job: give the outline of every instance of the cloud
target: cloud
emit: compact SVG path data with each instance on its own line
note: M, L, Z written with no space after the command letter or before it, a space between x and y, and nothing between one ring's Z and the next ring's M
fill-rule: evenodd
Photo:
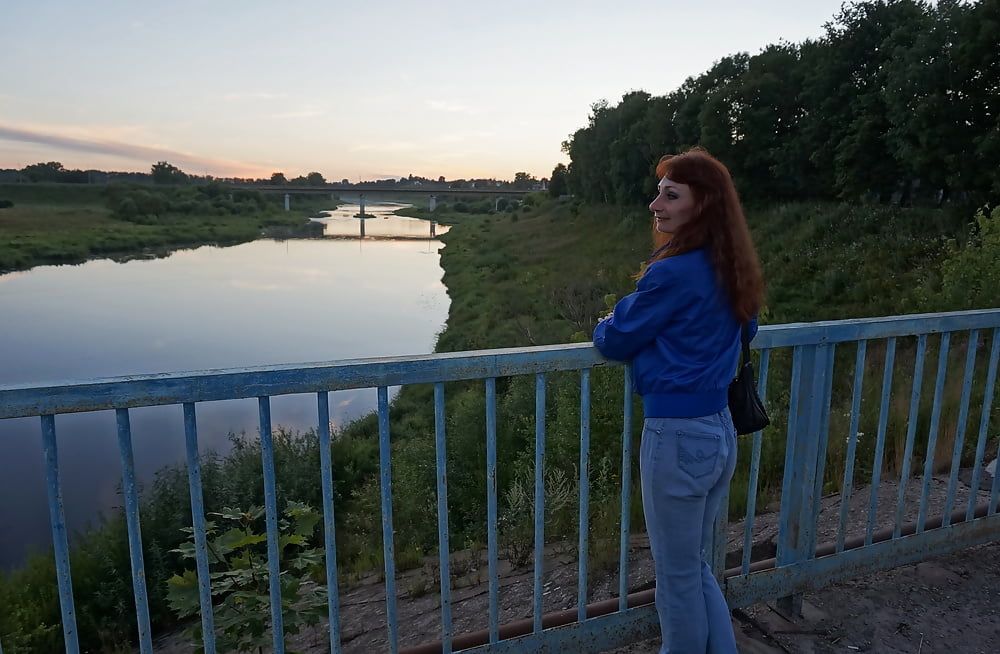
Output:
M477 112L469 106L447 101L427 100L426 103L428 107L435 110L452 113L462 113L473 114Z
M351 152L397 152L415 150L418 146L416 143L404 141L392 141L394 142L376 143L368 143L357 145L351 148Z
M271 100L287 98L287 93L276 93L264 91L257 91L255 92L234 92L228 93L222 96L224 100L229 101L260 100Z
M230 281L230 286L241 290L264 291L285 291L290 289L286 285L275 283L257 282L250 280L234 279Z
M203 170L208 169L215 173L244 174L258 174L264 167L250 163L206 157L158 146L147 146L111 140L68 136L45 131L0 125L0 140L37 144L70 151L114 156L141 162L148 164L154 161L166 160L178 166Z
M326 111L311 105L308 105L300 109L273 114L269 117L276 119L293 119L315 117L327 114Z
M447 144L451 144L477 140L490 139L495 137L496 133L492 131L479 130L475 131L449 133L441 136L438 140L442 143Z

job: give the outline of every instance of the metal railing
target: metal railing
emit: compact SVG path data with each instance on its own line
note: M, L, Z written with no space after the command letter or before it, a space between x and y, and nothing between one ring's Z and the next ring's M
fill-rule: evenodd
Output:
M258 398L274 652L284 652L279 576L278 525L270 397L315 392L322 484L330 649L341 652L328 392L376 387L380 461L380 483L389 651L399 651L390 454L389 387L427 383L434 384L437 502L440 559L441 640L410 651L514 652L549 648L553 651L600 651L656 632L651 590L628 594L632 451L631 380L626 368L623 414L618 598L588 605L588 550L591 369L618 364L603 359L590 343L121 378L45 386L0 386L0 418L39 417L66 652L79 652L67 534L60 489L56 415L115 409L140 652L153 651L147 602L129 409L174 404L182 407L205 652L215 652L210 576L198 451L197 403L240 398ZM762 327L752 346L759 351L759 387L765 396L777 353L791 351L788 406L771 405L787 425L776 554L772 560L751 561L763 434L740 442L751 445L741 564L725 570L728 496L723 502L711 557L731 607L779 597L793 609L800 593L846 578L1000 538L1000 518L997 514L1000 475L995 475L988 501L980 506L974 489L964 510L953 511L965 433L981 341L991 343L981 386L982 402L970 487L980 487L1000 353L1000 309L769 326ZM455 635L452 628L444 383L483 379L486 404L486 472L489 593L488 629L478 634ZM500 625L497 523L497 377L535 375L534 576L531 620ZM545 417L546 374L567 371L580 372L579 553L577 607L543 616ZM856 344L838 530L835 541L817 545L816 532L828 447L836 349ZM878 493L883 469L898 341L915 336L913 381L894 524L876 532ZM870 342L886 342L867 523L863 536L848 537L846 525L853 488L866 359ZM945 509L940 516L928 518L928 491L934 465L951 341L960 332L969 333ZM906 486L915 448L925 358L931 337L938 346L938 362L917 521L903 525Z

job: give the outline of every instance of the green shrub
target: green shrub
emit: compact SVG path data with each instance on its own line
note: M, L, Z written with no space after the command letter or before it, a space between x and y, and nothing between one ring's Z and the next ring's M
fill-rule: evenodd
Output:
M261 651L272 642L270 615L269 576L266 533L262 529L263 507L251 506L246 511L230 508L210 515L217 519L207 524L209 565L212 570L211 592L213 599L218 652ZM327 602L326 587L313 581L313 574L323 569L324 556L320 550L309 544L321 515L303 503L289 502L279 523L279 555L281 559L281 591L284 635L295 635L306 625L315 625L326 612ZM193 568L168 579L168 602L179 618L189 618L200 615L198 578ZM192 538L173 551L193 565L196 556L192 528L185 528ZM201 620L193 620L186 633L196 648L202 640Z

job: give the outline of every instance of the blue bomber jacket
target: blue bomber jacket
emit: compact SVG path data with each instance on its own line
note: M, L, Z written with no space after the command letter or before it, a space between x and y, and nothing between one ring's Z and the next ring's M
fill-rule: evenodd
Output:
M593 337L594 344L606 358L631 362L634 387L643 399L645 417L689 418L715 414L727 406L729 385L735 374L741 350L740 337L741 328L706 250L699 249L651 263L638 282L636 290L619 301L610 315L597 324ZM757 332L757 323L755 319L749 324L751 339Z

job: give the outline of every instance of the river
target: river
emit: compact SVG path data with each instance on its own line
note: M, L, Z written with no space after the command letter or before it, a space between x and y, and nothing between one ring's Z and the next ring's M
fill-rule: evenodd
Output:
M391 215L402 205L368 205L364 239L360 237L359 206L348 204L326 214L324 238L255 241L229 247L205 246L177 251L165 257L124 261L92 260L79 265L44 266L0 276L0 385L39 385L123 375L295 363L431 352L447 317L449 302L442 280L439 251L442 242L430 237L448 229L425 221ZM47 549L51 543L39 419L0 419L0 569L21 564L29 551ZM57 416L59 460L67 524L72 531L82 530L102 513L120 507L120 469L114 411ZM131 416L137 477L147 484L159 468L185 460L181 406L132 409ZM257 434L256 399L204 403L198 407L200 448L223 454L229 450L229 433ZM278 397L272 400L272 423L298 431L315 427L315 395ZM331 420L336 426L371 411L375 405L374 389L331 393Z

